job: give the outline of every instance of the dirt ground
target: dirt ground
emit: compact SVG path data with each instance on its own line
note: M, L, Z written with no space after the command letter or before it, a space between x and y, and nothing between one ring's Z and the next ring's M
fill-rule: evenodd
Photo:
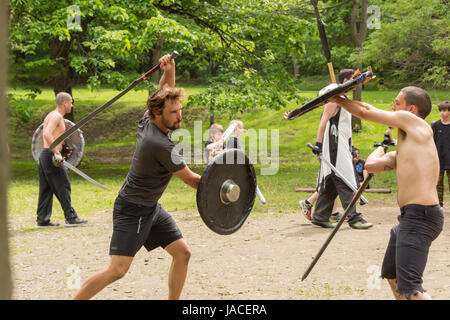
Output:
M345 222L306 280L301 282L302 275L329 234L331 229L323 229L306 222L300 213L281 214L252 212L243 227L234 234L225 236L215 234L205 226L196 212L172 212L192 251L188 275L181 299L205 300L214 299L302 300L307 299L392 299L392 294L386 281L377 277L387 243L390 229L397 222L398 208L376 204L369 204L360 208L367 221L374 223L374 227L366 231L350 229ZM33 219L9 222L10 236L11 261L14 288L13 299L71 299L81 282L94 273L104 269L109 263L108 250L112 227L111 211L101 211L90 217L88 224L77 228L35 229ZM158 300L167 298L167 275L171 260L166 252L160 248L148 253L144 248L139 251L126 277L110 285L97 295L94 299L147 299ZM450 299L450 229L446 221L443 232L432 245L424 278L424 287L434 299ZM450 211L448 206L445 210L446 219L450 219Z

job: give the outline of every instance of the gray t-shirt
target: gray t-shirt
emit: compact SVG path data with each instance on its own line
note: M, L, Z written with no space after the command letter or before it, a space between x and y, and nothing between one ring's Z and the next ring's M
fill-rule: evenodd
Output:
M169 135L160 130L148 117L147 111L138 123L136 148L129 171L122 187L119 192L119 196L130 202L148 206L152 206L156 204L166 188L172 176L172 173L182 169L187 165L177 151L173 150L175 146Z

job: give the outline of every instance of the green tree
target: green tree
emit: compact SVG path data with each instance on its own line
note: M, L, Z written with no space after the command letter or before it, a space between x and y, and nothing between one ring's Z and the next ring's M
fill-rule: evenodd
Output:
M390 74L398 81L405 81L418 84L430 83L436 86L449 87L450 83L449 69L450 61L450 44L448 36L450 29L449 25L450 13L447 1L437 0L399 0L395 2L381 1L377 2L381 9L381 28L375 31L368 37L362 53L359 58L366 64L372 64L376 71L380 70L384 74Z
M126 57L130 50L130 31L122 26L129 20L126 10L110 2L97 0L62 1L10 0L10 27L9 42L11 53L12 79L16 82L30 81L39 83L43 85L51 85L56 93L62 91L72 94L72 88L77 78L87 79L87 84L92 87L97 87L102 80L117 85L123 78L120 72L114 70L116 57Z
M0 285L0 300L11 299L12 293L12 287L11 272L9 258L9 244L8 235L7 212L7 195L9 168L8 160L9 156L9 152L7 135L6 106L7 68L3 67L0 71ZM2 66L7 66L7 48L6 44L7 34L7 6L5 1L0 1L0 62Z
M79 0L72 3L65 1L43 3L37 0L11 0L10 47L13 54L13 80L35 82L45 80L52 84L55 91L70 91L75 81L85 81L92 89L105 82L119 87L125 85L123 71L135 72L150 64L154 64L163 52L177 50L182 54L177 60L177 72L208 72L211 83L210 94L229 93L228 100L239 109L246 109L251 103L237 104L248 92L268 100L267 105L279 107L285 103L287 97L295 95L296 88L292 84L288 71L292 63L292 56L300 56L304 53L303 35L311 30L312 26L303 19L285 14L287 7L282 0L267 2L256 1L194 0L155 0L147 2L137 1ZM66 23L75 16L74 7L80 15L80 23L75 25ZM225 107L210 103L210 113ZM220 101L211 97L202 102ZM198 103L202 98L196 97Z

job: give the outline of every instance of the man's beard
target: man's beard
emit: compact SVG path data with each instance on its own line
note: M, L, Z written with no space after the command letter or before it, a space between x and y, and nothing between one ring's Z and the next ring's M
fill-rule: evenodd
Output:
M181 120L171 124L163 117L162 116L162 121L165 127L173 131L177 129L181 128Z

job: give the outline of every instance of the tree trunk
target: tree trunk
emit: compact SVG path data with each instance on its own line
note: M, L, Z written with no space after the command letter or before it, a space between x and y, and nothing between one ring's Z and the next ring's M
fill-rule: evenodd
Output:
M156 45L155 46L153 51L152 52L152 66L154 66L158 64L159 63L159 59L162 57L163 41L161 37L158 37L158 40ZM161 74L160 70L159 72L156 72L151 75L151 81L155 83L158 85Z
M295 60L295 57L292 58L293 68L293 73L294 77L298 77L299 75L299 69L298 65Z
M7 191L8 185L9 165L8 161L9 157L7 143L7 106L6 95L8 58L7 43L8 39L7 34L8 8L7 1L0 1L0 65L3 66L0 70L0 300L11 300L12 292L12 286L11 273L9 259L9 248L7 222Z
M72 68L70 66L70 60L69 56L71 43L68 41L61 41L58 39L51 39L49 44L50 52L50 56L52 60L56 62L57 67L56 74L52 79L53 87L55 95L60 92L66 92L72 95L72 88L73 84L72 80L73 74ZM74 107L71 112L65 115L65 119L66 118L71 121L74 121Z
M217 73L218 65L215 65L213 60L210 56L210 73L213 78L217 76ZM209 112L210 116L209 123L210 121L210 126L215 123L215 119L214 110L213 106L211 104Z
M366 36L367 26L367 16L368 0L353 0L353 6L351 15L350 20L350 25L352 40L355 46L355 50L359 52L363 47L364 41ZM353 131L357 132L362 129L362 124L360 119L352 115L352 127ZM362 87L358 86L355 90L353 94L353 99L356 100L361 101L362 97ZM363 72L361 64L358 62L353 68L358 69Z

